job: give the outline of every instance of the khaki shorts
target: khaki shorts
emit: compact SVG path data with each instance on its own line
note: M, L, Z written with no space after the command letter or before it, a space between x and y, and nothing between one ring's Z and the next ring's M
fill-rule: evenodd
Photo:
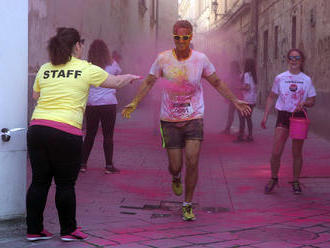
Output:
M170 149L177 148L181 149L185 147L185 140L203 140L203 119L194 119L186 121L178 122L171 122L161 121L161 129L162 143L162 147Z

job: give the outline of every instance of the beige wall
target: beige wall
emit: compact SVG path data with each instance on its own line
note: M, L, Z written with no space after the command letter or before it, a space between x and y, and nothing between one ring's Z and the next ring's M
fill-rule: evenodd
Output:
M48 60L46 49L48 39L55 34L57 27L64 26L72 26L79 30L82 36L86 41L85 57L89 46L94 39L104 39L111 50L119 50L123 56L123 66L130 65L131 59L125 59L139 52L138 46L144 46L153 50L163 46L163 43L167 43L171 42L170 34L173 25L177 18L177 1L145 0L146 11L142 16L139 11L139 1L135 0L131 1L127 0L58 0L54 1L48 0L29 0L29 60L30 72ZM157 1L159 4L159 10L158 25L156 22L156 11ZM157 27L158 29L158 45L156 39Z
M119 1L95 0L72 0L68 1L64 0L49 1L41 0L29 0L29 60L30 72L34 72L35 68L48 61L46 49L48 39L55 34L57 27L66 26L70 26L78 29L86 41L86 48L93 40L98 38L103 39L109 44L110 49L120 49L121 45L120 36L121 38L121 19L120 15L121 5ZM85 56L87 53L87 49L85 49Z

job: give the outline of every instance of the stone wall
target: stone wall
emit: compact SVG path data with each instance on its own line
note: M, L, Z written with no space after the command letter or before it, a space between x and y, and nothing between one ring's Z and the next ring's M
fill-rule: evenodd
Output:
M260 103L264 104L273 82L274 77L281 72L287 69L286 55L288 50L294 46L304 51L307 59L304 67L305 73L311 76L317 91L317 102L315 107L308 112L312 120L312 129L321 135L330 138L330 131L327 123L330 123L330 112L326 106L329 106L330 92L330 86L328 82L330 75L329 65L330 63L330 2L326 0L308 1L310 0L294 0L290 1L284 0L261 0L259 3L259 38L258 57L259 65L258 70L260 86ZM264 41L266 32L268 32L268 49L265 50ZM278 34L277 45L275 41L275 28L277 26ZM296 23L296 35L294 36L293 26L294 18ZM275 51L276 45L278 48L278 53L276 57ZM268 56L264 54L268 51Z

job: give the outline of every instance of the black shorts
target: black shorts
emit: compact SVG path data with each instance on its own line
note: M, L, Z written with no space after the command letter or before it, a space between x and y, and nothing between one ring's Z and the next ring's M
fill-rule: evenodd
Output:
M288 129L289 129L290 125L290 121L289 120L292 115L292 114L291 112L283 111L278 111L277 119L276 123L276 127L282 127ZM305 118L306 118L305 113L302 111L298 111L300 112L295 112L293 115L294 117Z
M181 149L185 147L185 140L203 140L203 119L194 119L186 121L178 122L171 122L161 121L161 126L162 146L165 148L177 148Z

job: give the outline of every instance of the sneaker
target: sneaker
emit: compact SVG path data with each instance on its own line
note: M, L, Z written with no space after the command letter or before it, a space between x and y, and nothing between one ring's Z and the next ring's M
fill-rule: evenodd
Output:
M242 136L238 136L237 139L236 139L232 142L236 143L240 143L245 141L244 140Z
M292 190L294 194L300 194L302 193L302 189L301 189L299 181L295 181L293 182L292 183Z
M247 142L253 142L254 140L252 136L248 136L246 139Z
M27 234L26 238L29 242L30 241L47 240L52 238L53 236L53 234L44 229L43 231L38 234Z
M108 166L106 166L105 171L104 173L107 174L116 174L120 173L120 170L115 167L112 165Z
M172 182L172 190L176 196L178 196L182 195L183 191L182 183L181 182L181 178L179 177L180 178L173 177Z
M80 172L85 173L87 169L87 166L85 165L81 165Z
M88 235L82 232L81 229L82 228L77 228L75 231L70 234L66 235L62 235L61 238L62 241L68 241L66 242L73 241L79 241L86 240L88 237Z
M185 205L187 206L182 206L182 210L183 220L186 221L191 221L196 219L194 214L193 213L192 209L192 205Z
M278 178L271 178L270 180L265 187L264 192L266 194L268 194L272 192L276 185L277 187L278 185Z

